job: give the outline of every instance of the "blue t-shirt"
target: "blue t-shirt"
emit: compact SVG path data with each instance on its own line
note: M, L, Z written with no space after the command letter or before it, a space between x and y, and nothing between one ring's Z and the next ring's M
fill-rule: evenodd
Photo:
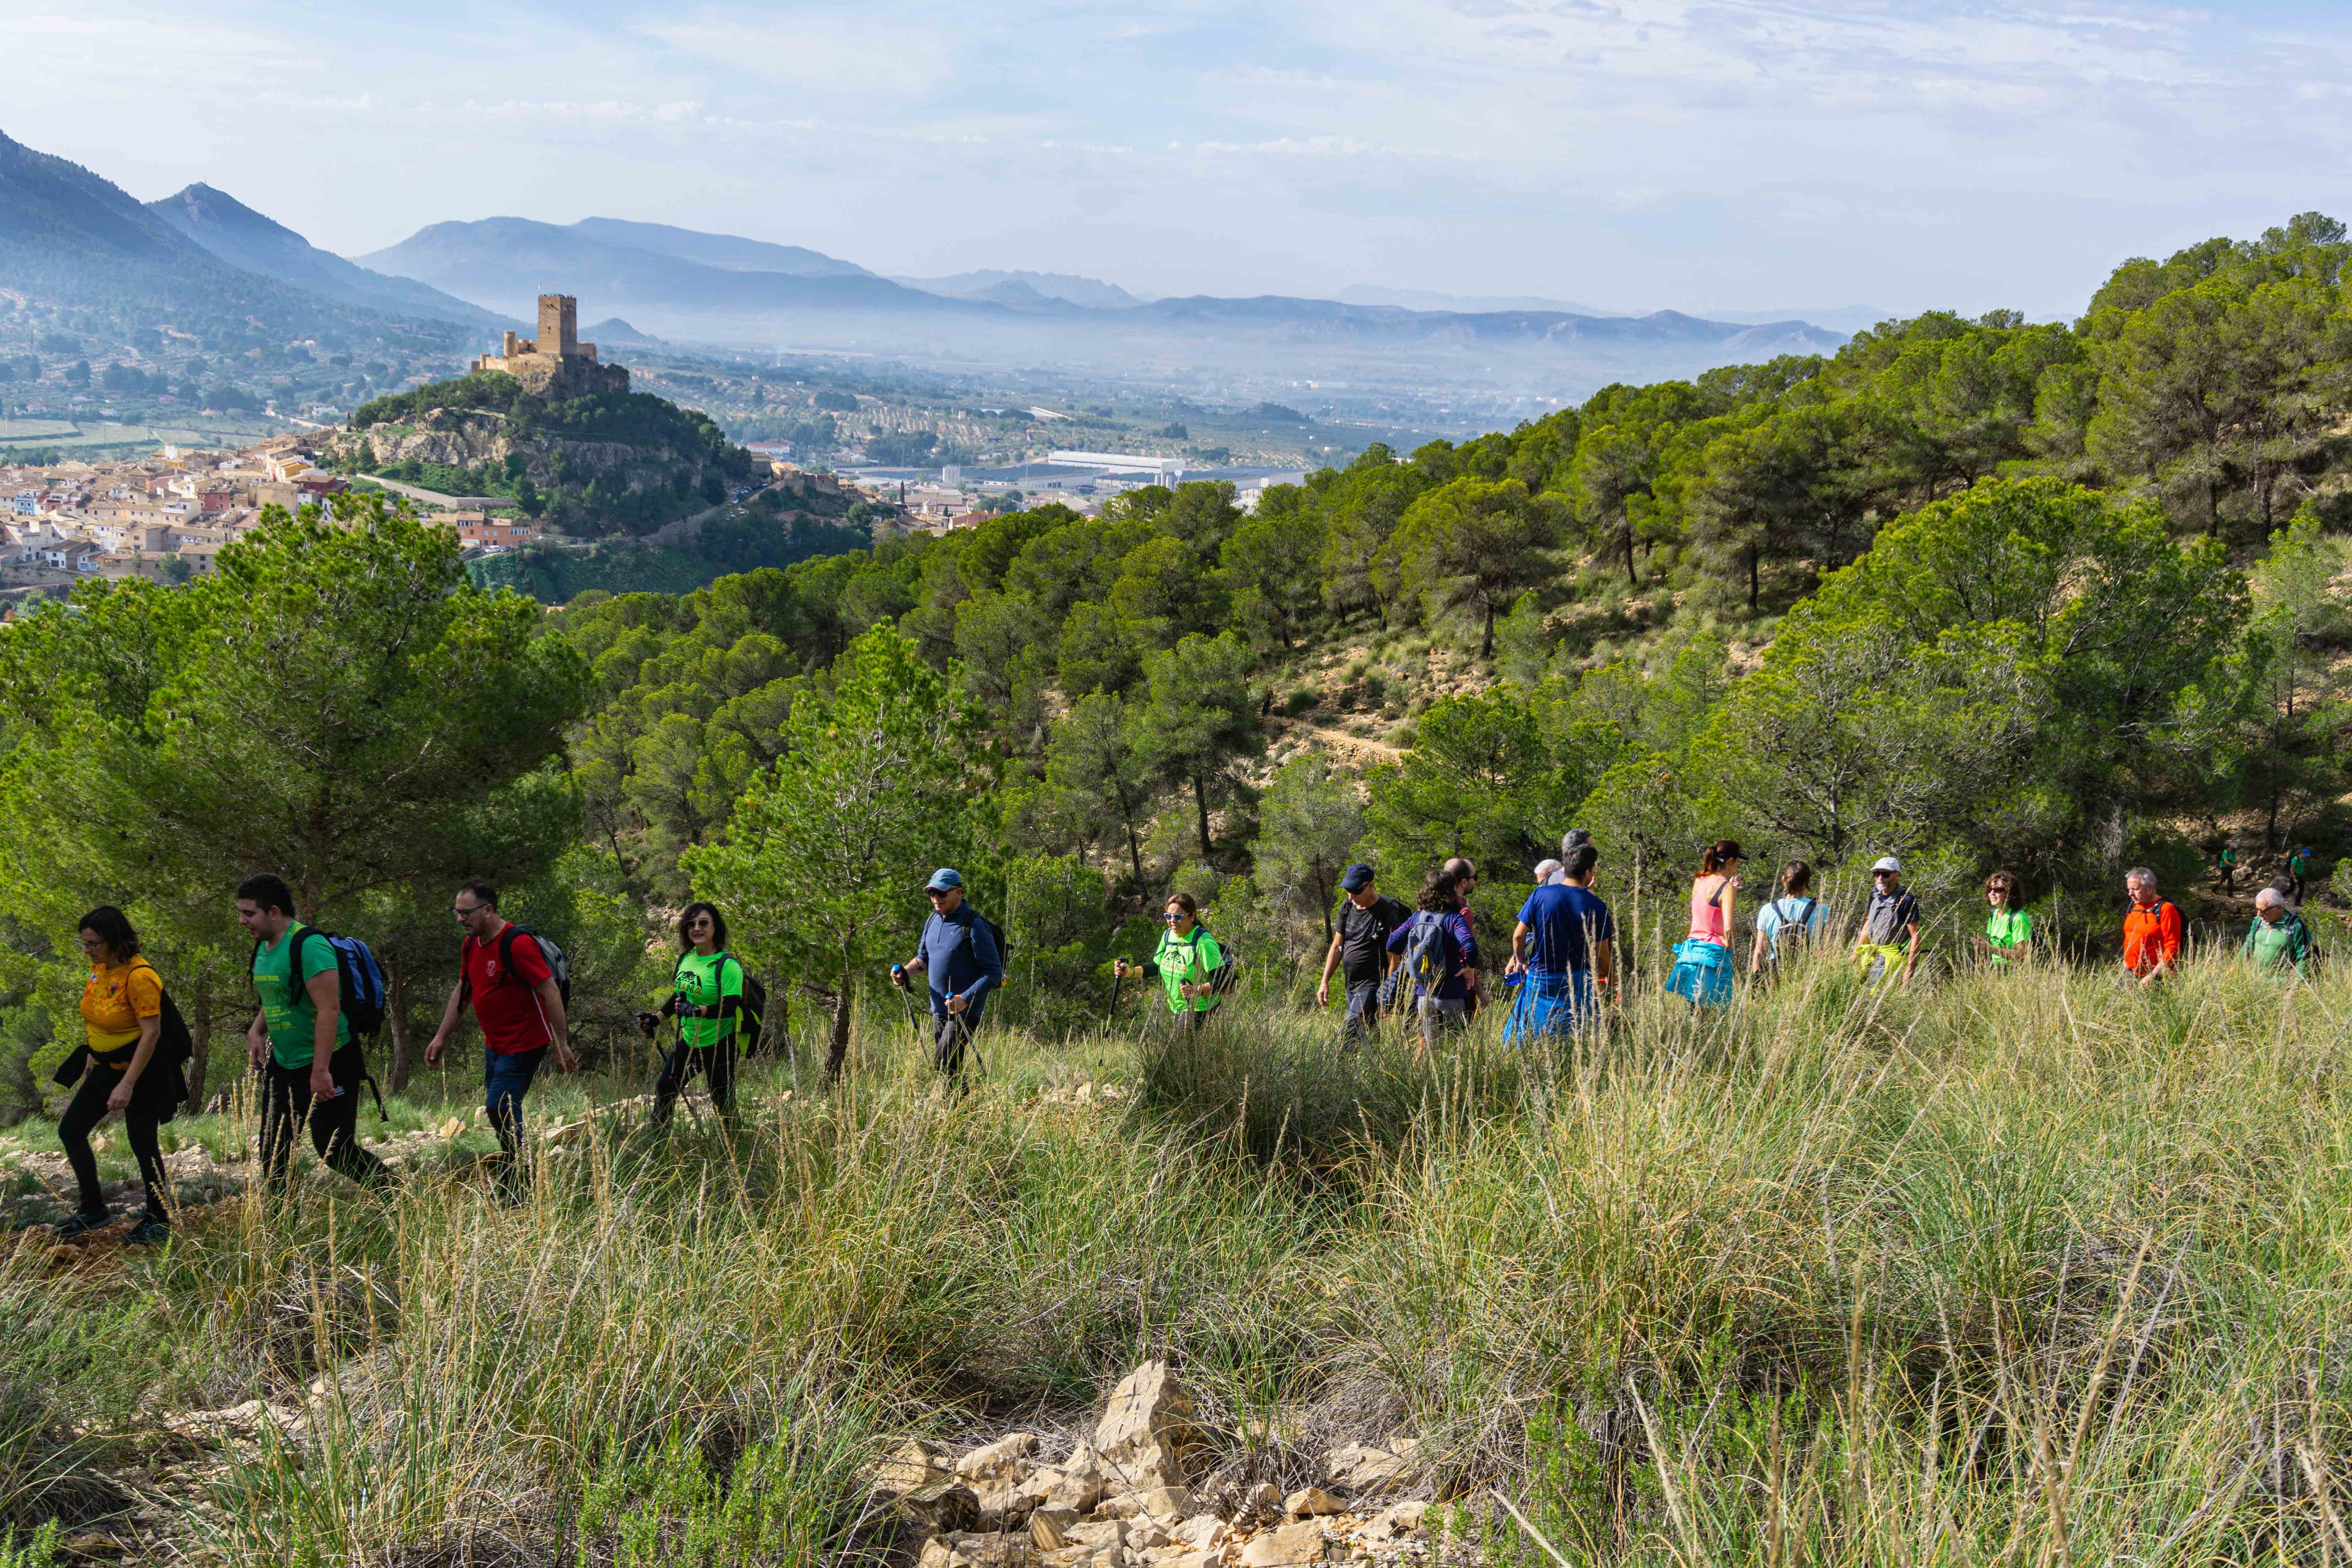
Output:
M1606 904L1584 887L1553 884L1536 887L1521 909L1517 919L1528 927L1525 957L1532 973L1563 975L1591 968L1591 943L1614 938L1613 917Z
M1826 906L1821 900L1801 894L1781 896L1767 903L1759 910L1756 918L1756 929L1767 938L1768 951L1774 958L1780 957L1783 941L1782 932L1802 925L1805 940L1818 939L1825 925Z

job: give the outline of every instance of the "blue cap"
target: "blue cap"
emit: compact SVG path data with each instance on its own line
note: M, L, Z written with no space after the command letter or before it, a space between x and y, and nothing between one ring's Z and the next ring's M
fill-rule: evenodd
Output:
M935 871L925 886L928 893L962 887L962 879L958 872L951 868L942 868Z
M1374 871L1370 865L1360 862L1348 866L1340 880L1340 885L1344 890L1351 893L1360 891L1372 883L1375 876Z

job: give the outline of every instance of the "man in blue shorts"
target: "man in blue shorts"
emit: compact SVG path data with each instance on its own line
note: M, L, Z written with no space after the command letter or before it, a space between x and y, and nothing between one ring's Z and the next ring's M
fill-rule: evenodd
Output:
M1614 983L1613 917L1606 904L1590 891L1598 852L1588 841L1572 848L1563 866L1564 883L1535 887L1518 914L1507 973L1525 974L1503 1036L1506 1044L1526 1043L1547 1034L1569 1034L1598 1022L1598 996Z

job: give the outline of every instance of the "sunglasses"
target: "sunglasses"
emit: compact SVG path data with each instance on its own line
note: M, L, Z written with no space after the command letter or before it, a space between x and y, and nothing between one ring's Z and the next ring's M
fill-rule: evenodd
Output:
M453 913L456 917L461 920L465 919L487 907L479 904L471 906L453 906Z

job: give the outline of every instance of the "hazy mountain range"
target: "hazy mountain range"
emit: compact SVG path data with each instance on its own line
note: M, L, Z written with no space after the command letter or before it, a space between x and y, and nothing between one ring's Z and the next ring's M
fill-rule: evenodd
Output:
M1012 364L1059 363L1129 373L1329 382L1579 395L1608 381L1692 374L1717 364L1833 350L1843 336L1799 319L1758 323L1708 320L1676 312L1612 318L1543 301L1509 301L1505 308L1438 309L1288 297L1145 298L1096 279L1035 272L980 271L932 278L889 278L814 251L657 225L593 219L564 225L501 217L433 225L396 245L357 258L367 268L415 279L494 311L526 314L539 290L559 287L667 339L735 343L747 348L827 348Z
M971 367L1058 365L1232 392L1307 382L1327 387L1576 398L1609 381L1686 376L1717 365L1834 350L1843 336L1813 321L1710 319L1672 311L1614 317L1548 298L1468 298L1360 288L1342 300L1285 297L1145 298L1097 279L1052 273L977 270L944 277L893 278L808 248L606 217L558 225L514 216L435 224L383 250L345 260L206 183L142 205L94 173L0 138L0 287L72 295L93 286L119 301L128 286L167 301L192 292L247 294L250 316L359 312L353 321L412 319L483 335L533 319L540 292L572 293L591 318L625 316L635 333L752 350L814 349L908 355Z

